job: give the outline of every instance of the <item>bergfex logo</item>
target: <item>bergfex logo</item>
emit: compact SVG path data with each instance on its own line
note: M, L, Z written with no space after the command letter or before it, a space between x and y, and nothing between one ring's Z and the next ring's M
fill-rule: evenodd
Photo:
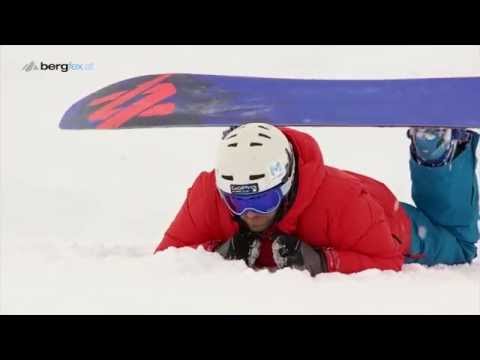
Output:
M58 71L62 72L75 71L90 71L94 70L94 63L83 64L73 63L72 62L66 63L52 63L48 64L41 61L39 67L33 60L31 62L23 66L22 70L26 72L35 71Z

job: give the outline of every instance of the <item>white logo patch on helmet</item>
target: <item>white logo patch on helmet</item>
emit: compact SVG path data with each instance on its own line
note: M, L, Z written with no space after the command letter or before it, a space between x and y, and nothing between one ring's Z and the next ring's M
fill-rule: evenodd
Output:
M256 193L259 191L258 184L254 183L252 184L234 185L230 185L230 189L232 194L240 194L244 195Z
M271 163L269 167L269 170L271 175L273 179L283 178L286 174L286 170L284 166L282 165L280 161L276 161L272 163Z

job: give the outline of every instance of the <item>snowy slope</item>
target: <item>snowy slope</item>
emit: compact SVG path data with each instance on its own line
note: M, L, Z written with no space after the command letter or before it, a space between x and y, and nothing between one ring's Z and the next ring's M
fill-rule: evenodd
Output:
M40 313L225 314L294 314L449 313L453 314L480 313L480 261L475 261L472 265L425 267L408 264L401 273L372 270L353 275L325 274L312 278L305 273L289 269L271 273L265 270L255 272L240 262L228 262L204 250L175 249L153 256L153 251L182 202L188 188L199 171L212 168L216 144L223 129L152 129L109 131L60 131L57 126L62 114L72 102L94 90L121 79L150 73L181 72L289 77L360 78L480 75L480 52L478 47L200 47L30 47L2 47L1 90L1 193L0 312L8 314ZM303 128L318 139L328 164L374 176L389 185L401 200L411 201L408 167L408 142L404 129ZM23 72L22 67L31 61L95 63L95 70L86 72Z

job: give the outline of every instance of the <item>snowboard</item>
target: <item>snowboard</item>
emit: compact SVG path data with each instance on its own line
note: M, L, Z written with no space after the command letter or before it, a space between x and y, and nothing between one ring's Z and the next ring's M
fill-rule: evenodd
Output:
M124 80L102 88L81 99L69 108L60 121L60 129L109 129L163 127L231 126L251 122L264 122L281 126L335 126L383 127L437 126L442 127L480 127L480 77L368 80L338 80L292 79L228 76L172 73L141 76Z

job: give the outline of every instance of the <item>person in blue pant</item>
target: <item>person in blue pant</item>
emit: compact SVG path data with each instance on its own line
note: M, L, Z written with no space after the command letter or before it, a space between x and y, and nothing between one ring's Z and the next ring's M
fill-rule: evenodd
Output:
M476 153L479 137L478 133L470 130L445 128L409 128L408 135L411 140L410 153L410 171L412 183L412 197L417 207L404 203L402 205L409 215L412 221L412 237L410 251L410 255L405 259L405 263L417 263L430 266L437 264L461 264L471 262L477 255L476 243L479 237L479 202L478 185L476 173L477 162Z

